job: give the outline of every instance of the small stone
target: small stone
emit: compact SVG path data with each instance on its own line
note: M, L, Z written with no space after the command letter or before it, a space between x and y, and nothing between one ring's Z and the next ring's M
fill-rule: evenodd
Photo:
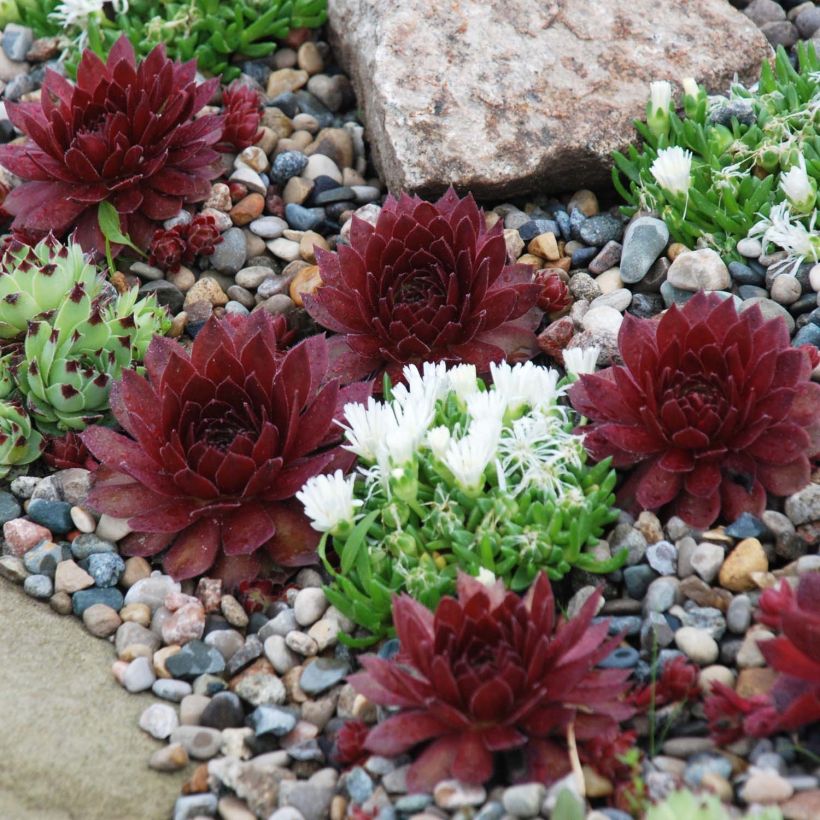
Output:
M158 697L174 702L181 702L184 698L192 693L192 688L190 684L186 682L172 679L158 678L152 686L152 692Z
M308 695L315 695L327 690L343 679L349 673L349 665L347 661L342 659L320 657L311 663L305 666L299 681L300 688Z
M770 640L775 637L773 633L759 625L757 625L748 631L745 636L736 657L736 663L738 668L745 669L766 666L766 661L759 647L759 642Z
M276 216L264 216L252 221L248 226L251 231L258 236L266 240L270 240L278 238L282 236L283 231L287 229L288 225L286 221ZM237 283L249 287L255 287L255 285L246 285L240 278L241 271L237 276Z
M239 629L244 629L248 624L248 617L243 607L239 603L233 595L223 595L220 604L221 610L228 623Z
M91 513L79 506L72 506L70 509L70 516L74 527L82 533L92 533L96 528L96 520Z
M150 565L145 558L138 556L129 557L125 562L125 568L120 579L120 585L128 590L138 581L150 577L151 571Z
M797 301L802 294L802 286L796 277L789 274L782 274L776 277L770 288L770 295L773 300L779 304L784 305L790 305Z
M209 259L210 266L219 272L232 275L238 272L243 266L247 257L247 248L245 236L241 229L237 227L233 227L222 234L222 240L215 248L214 253Z
M751 575L755 572L768 572L768 558L759 540L755 538L747 538L740 542L725 559L719 573L719 583L723 588L736 592L743 592L757 588Z
M677 599L679 594L680 582L676 577L668 576L665 576L655 579L649 584L644 601L644 607L647 612L665 612L673 606Z
M712 583L718 575L725 558L725 552L723 547L717 544L707 542L703 542L696 546L692 555L691 562L692 567L697 574L707 583Z
M296 725L297 721L296 715L291 711L272 706L263 705L256 708L247 718L247 722L257 737L271 734L277 737L281 737L291 732Z
M5 54L11 61L21 62L25 60L28 52L32 45L34 38L32 28L14 23L7 23L3 31L2 40L2 47Z
M207 707L211 699L209 696L195 692L184 697L180 703L180 708L179 717L181 725L192 726L199 725L200 719L204 711Z
M104 604L95 604L85 609L82 616L84 624L90 633L95 636L103 638L111 635L115 632L122 622L117 612L110 607Z
M139 579L129 588L125 598L125 603L144 603L154 612L162 606L168 594L172 592L180 592L180 583L174 581L170 576L155 572L148 577ZM126 562L126 574L128 570L128 562Z
M87 560L86 568L89 574L93 577L94 581L98 587L111 587L116 586L125 568L125 562L117 553L96 553L89 556Z
M794 788L788 780L773 769L752 766L749 770L746 782L738 794L744 802L767 805L781 803L791 798L794 793Z
M582 222L578 230L578 238L588 246L603 247L608 242L621 240L624 234L624 226L622 220L608 213L590 216Z
M117 518L104 514L99 518L95 534L99 540L105 540L109 542L118 542L130 533L131 529L128 524L128 519L122 518Z
M53 533L62 534L69 532L74 527L70 512L72 504L62 501L39 498L32 498L27 508L27 514L32 521L45 527Z
M701 290L725 290L731 287L731 278L728 269L718 253L709 248L703 248L679 255L670 266L667 276L667 282L674 287L691 292Z
M646 553L647 561L652 568L661 575L674 575L676 571L678 552L676 546L667 541L659 541L648 546Z
M255 672L255 664L231 682L231 689L244 700L254 706L269 705L278 705L284 703L287 698L287 694L284 683L274 674L264 671L264 667Z
M302 626L309 626L317 621L323 615L329 604L323 590L320 588L313 588L300 589L295 598L293 606L293 610L296 623Z
M704 666L715 663L719 656L719 648L717 643L709 634L707 630L693 627L683 627L675 633L675 644L694 662L700 666Z
M266 638L264 642L264 652L277 674L282 675L294 668L299 664L299 657L287 647L284 637L274 634Z
M116 553L116 548L115 544L102 538L96 533L80 535L71 542L71 553L75 560L80 561L87 559L93 554L108 553Z
M322 154L317 153L310 156L302 174L303 177L309 180L315 180L321 176L325 176L329 177L340 185L342 184L342 176L336 163L330 158Z
M241 633L233 629L217 629L205 635L204 640L205 643L218 649L225 659L226 663L244 646L245 640Z
M183 745L179 743L173 743L159 749L153 754L149 760L149 767L157 771L164 772L173 772L184 768L189 762L189 756Z
M23 583L28 574L21 558L13 555L0 556L0 576L17 584Z
M744 594L734 596L727 610L726 616L727 626L730 632L740 635L745 634L751 624L752 610L752 605L749 597Z
M48 540L39 544L35 547L24 554L23 561L26 569L29 573L46 575L50 578L54 578L55 574L56 566L62 561L63 553L62 547Z
M301 88L307 84L309 77L307 71L290 68L283 68L271 73L268 79L266 91L267 96L271 98L277 97L287 92L292 92Z
M39 599L46 599L50 598L53 592L53 583L50 577L40 574L36 574L27 576L23 583L23 588L26 593L32 597Z
M134 693L140 692L150 689L156 679L150 660L145 657L138 657L129 663L123 674L123 685L129 692Z
M435 786L433 794L434 800L437 806L446 810L455 810L483 804L486 799L486 790L480 785L465 784L455 780L443 780Z
M789 520L795 525L799 525L810 522L820 520L820 483L812 483L787 498L785 504L785 512Z
M191 680L205 674L218 674L225 670L225 661L219 650L198 640L194 639L189 641L180 649L166 659L165 664L170 675L186 680Z
M174 806L173 820L199 820L203 817L212 817L216 816L217 806L217 796L207 792L178 797Z
M51 532L46 528L26 519L18 518L3 523L3 536L12 554L19 557L23 556L27 551L44 541L51 541Z
M244 724L244 712L241 701L235 693L228 691L223 691L215 694L202 712L198 721L199 725L221 730L229 728L241 728Z
M584 329L593 332L605 332L617 334L623 321L623 317L619 311L612 307L605 305L590 308L583 317L581 322Z
M305 657L315 656L318 651L318 645L315 640L302 631L294 630L285 636L286 645L295 652Z
M203 606L197 599L190 603L187 603L175 611L172 616L165 621L162 626L162 636L166 644L175 644L182 645L193 640L198 640L203 634L205 623L205 612Z
M546 232L535 237L531 240L528 246L529 253L533 254L549 261L557 261L561 255L559 251L555 235L551 232Z
M72 608L75 615L81 616L86 609L96 604L105 604L118 612L122 608L123 602L123 597L121 592L115 588L91 588L78 591L72 596Z
M620 277L624 283L636 283L641 281L658 258L669 241L669 231L664 222L653 217L643 216L632 221L627 228L624 237L620 263Z
M139 719L139 727L156 739L164 740L169 737L179 724L177 714L174 708L166 704L155 703L147 707L142 713Z

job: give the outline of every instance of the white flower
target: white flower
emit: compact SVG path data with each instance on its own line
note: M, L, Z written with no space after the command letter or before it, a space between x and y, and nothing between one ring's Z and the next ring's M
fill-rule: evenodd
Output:
M475 365L469 364L460 364L448 371L449 383L450 390L454 391L460 399L465 400L471 395L478 391L477 378L477 373Z
M76 27L86 29L89 17L102 12L104 0L63 0L49 16L51 20L65 28Z
M655 179L664 190L674 195L687 195L691 184L692 152L677 146L659 150L657 157L651 166L650 170Z
M383 448L385 439L396 429L395 415L391 408L369 397L366 405L359 403L349 403L344 406L344 415L347 425L337 422L343 427L348 444L343 446L364 461L370 463L376 462Z
M354 497L354 476L345 479L341 470L337 470L331 475L321 475L310 478L296 494L296 498L303 504L306 514L311 520L311 527L320 532L336 534L354 524L356 509L364 503Z
M660 110L666 112L669 108L671 103L672 89L670 82L664 81L650 82L650 105L654 111Z
M449 429L444 426L438 426L428 431L426 440L427 444L434 455L439 459L443 459L451 439L451 434Z
M503 395L511 412L515 412L525 405L532 407L551 407L559 394L557 387L559 373L555 370L534 365L531 361L521 364L511 365L504 363L490 365L495 391Z
M495 456L501 431L500 423L491 419L471 422L468 433L460 439L451 441L444 455L443 462L450 471L461 488L466 492L475 494L481 491L484 485L484 472Z
M483 567L480 567L476 580L483 585L489 587L495 583L497 579L493 572Z
M491 420L501 424L508 406L507 398L501 391L497 390L478 391L467 397L466 401L468 414L475 421Z
M691 77L688 77L683 79L682 83L684 94L693 98L697 98L699 94L699 88L695 79Z
M446 364L442 362L436 363L424 362L422 371L415 365L408 365L403 368L403 374L406 384L398 384L393 389L393 396L402 406L408 402L423 398L426 403L432 403L445 396L449 388L449 381Z
M568 373L578 376L585 374L590 374L595 372L597 360L600 352L600 348L594 345L587 348L580 348L578 347L564 350L563 355L565 367Z
M820 235L815 230L817 211L812 214L808 228L799 221L793 222L788 201L772 206L769 216L761 220L752 227L748 233L748 237L760 237L763 242L772 244L788 252L790 258L795 261L794 271L807 258L820 262Z
M798 161L798 165L794 166L781 176L780 187L794 209L799 213L807 213L814 207L816 199L816 191L806 171L805 159L801 153Z

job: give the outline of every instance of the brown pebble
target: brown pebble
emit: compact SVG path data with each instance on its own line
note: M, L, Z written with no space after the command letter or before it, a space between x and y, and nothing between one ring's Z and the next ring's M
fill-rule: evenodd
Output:
M329 250L329 246L326 239L317 233L310 231L306 231L300 240L300 254L303 259L311 264L316 264L315 247L325 250Z
M223 306L229 301L227 296L219 284L215 279L208 277L203 277L198 280L186 294L184 305L186 309L192 308L201 302L206 302L213 306Z
M581 189L575 192L567 204L567 212L570 213L577 208L587 217L593 216L599 213L599 203L595 193L587 189Z
M719 574L719 582L721 586L733 592L745 592L753 589L757 586L752 576L755 573L768 571L768 559L760 541L755 538L746 538L737 545L726 558L721 567Z
M134 622L148 628L151 621L151 610L145 603L131 603L123 607L119 614L123 622Z
M561 256L554 232L547 232L534 237L529 243L527 248L530 254L533 254L549 261L557 261Z
M668 249L666 254L670 261L674 261L679 255L688 251L690 249L681 243L675 242L670 245Z
M53 594L49 600L50 607L60 615L67 615L71 613L72 609L72 602L71 597L66 591L60 591Z
M322 286L322 281L320 276L319 267L316 265L312 265L302 269L294 278L290 285L289 292L290 297L298 307L303 307L302 294L312 294Z
M331 801L330 812L330 820L344 820L347 809L347 799L342 795L335 795Z
M83 611L82 619L88 631L96 637L104 638L113 634L122 622L116 610L104 604L94 604Z
M300 177L291 177L285 185L282 195L284 202L288 204L302 204L308 199L313 189L315 183L311 180L307 180Z
M182 794L194 794L203 793L209 791L208 779L209 779L207 763L201 763L195 768L191 778L182 785Z
M775 670L769 667L754 667L740 670L738 676L736 688L736 692L742 697L749 698L759 695L764 695L770 693L778 674Z
M311 41L307 41L300 46L297 52L297 63L298 67L312 76L321 72L325 66L320 52L315 42Z
M138 556L129 557L125 562L125 568L120 580L120 584L123 588L128 589L138 581L149 577L151 573L151 567L149 563L145 558Z
M306 85L309 78L307 71L289 68L285 68L272 72L268 79L266 91L267 96L273 98L277 97L284 93L296 91Z
M185 330L188 320L188 314L184 311L180 311L172 320L168 335L172 338L179 338Z
M172 743L157 750L151 757L149 761L149 767L157 771L164 772L172 772L177 771L185 767L189 763L189 759L186 749L179 743Z
M235 226L243 226L248 224L263 214L265 204L265 200L261 193L250 193L234 205L229 214Z

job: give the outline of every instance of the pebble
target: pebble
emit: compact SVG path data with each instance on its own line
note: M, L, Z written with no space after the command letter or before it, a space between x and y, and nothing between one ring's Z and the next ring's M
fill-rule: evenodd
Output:
M37 574L29 575L23 582L23 588L26 593L32 597L39 599L46 599L52 596L53 589L53 581L46 575Z
M221 730L229 728L241 728L244 724L244 711L240 699L234 692L224 691L215 694L202 712L198 721L199 725Z
M54 578L57 565L63 560L63 552L62 547L49 540L47 540L25 553L23 557L23 561L26 569L29 573L46 575L50 578Z
M274 634L266 638L264 642L264 651L265 655L272 665L277 674L282 675L294 668L299 664L300 659L286 644L285 639L280 635Z
M695 547L691 559L691 565L694 571L707 583L711 584L717 577L725 557L725 549L720 545L708 542L702 542Z
M12 554L20 557L41 542L51 540L51 534L49 530L29 520L21 518L17 518L3 523L3 536Z
M100 516L97 524L96 535L99 539L103 539L112 542L118 542L131 532L127 519L117 518L104 514Z
M743 592L754 589L756 585L753 579L753 573L768 571L768 559L760 541L755 538L747 538L740 542L729 554L724 561L719 573L719 583L723 587L734 592Z
M279 705L285 703L287 699L287 693L284 683L276 675L262 671L249 674L244 673L239 680L232 684L232 688L241 698L254 706L269 705Z
M795 525L799 525L820 520L820 484L812 483L787 498L785 504L785 512L789 520Z
M776 302L782 305L790 305L797 301L802 294L802 288L800 283L795 276L787 274L782 274L776 277L770 288L770 297Z
M192 689L191 684L183 681L167 678L158 678L152 686L152 691L156 696L172 702L181 702L183 698L192 693Z
M654 580L649 584L644 601L644 607L647 612L664 612L673 606L679 594L680 581L676 577L664 576Z
M91 534L84 534L74 539L71 543L71 553L75 560L80 561L89 558L92 554L103 553L116 553L116 545L110 541L102 539L97 533Z
M646 557L647 561L652 568L661 575L674 575L676 571L678 552L677 547L668 541L662 540L648 546L646 553Z
M166 659L165 664L168 671L173 677L188 680L192 680L204 674L219 674L225 670L225 660L219 650L196 639L191 639L181 649Z
M148 577L140 578L130 586L125 597L125 604L142 603L148 606L153 613L162 606L167 595L172 592L180 592L180 583L174 581L171 577L155 572ZM128 563L125 571L128 572Z
M121 592L115 588L92 588L78 591L72 597L72 608L75 615L82 616L86 609L96 604L104 604L118 612L122 607L123 603L123 597Z
M116 586L125 568L125 562L117 553L96 553L89 556L85 567L98 587L111 587Z
M707 630L685 626L675 632L675 642L679 649L685 653L692 661L701 666L713 664L719 658L719 648L717 643Z
M215 248L214 253L209 259L209 265L219 272L234 275L243 267L247 257L247 248L245 236L241 228L233 227L222 234L222 241Z
M139 727L155 738L162 740L167 739L178 726L179 722L177 714L174 708L166 704L156 703L147 707L142 713L139 719Z
M205 635L204 640L205 643L218 649L227 663L244 645L245 640L241 633L233 629L217 629Z
M776 636L770 631L760 626L755 626L746 633L736 657L736 665L742 669L766 667L766 661L758 645L759 642L769 640Z
M216 795L206 792L204 793L194 794L180 797L175 801L173 816L173 820L195 820L195 818L208 817L212 817L216 816L218 800Z
M27 514L32 521L45 527L53 533L62 534L69 532L74 527L71 515L71 504L65 501L50 500L39 498L32 498L27 508Z
M630 284L640 282L644 277L665 248L669 240L669 230L664 222L654 217L642 216L632 221L627 228L624 237L620 263L620 276L623 282Z
M252 221L248 227L254 234L266 240L278 239L288 227L287 221L276 216L264 216ZM237 274L237 284L245 284L239 278L239 274Z
M311 663L305 666L299 681L300 688L308 695L315 695L327 690L343 679L349 673L349 665L347 661L342 659L320 657Z
M329 604L322 588L310 587L298 590L293 605L293 613L296 623L300 626L310 626L322 617Z
M205 625L205 612L203 606L196 598L191 602L185 604L176 610L162 625L161 630L163 639L166 644L177 644L182 645L202 637Z
M443 780L435 786L433 794L434 801L438 807L447 810L455 810L484 804L487 794L483 786L462 783L456 780Z
M256 736L261 736L269 734L279 737L286 735L296 726L297 717L292 711L272 706L262 705L253 710L248 716L247 723L253 730Z
M578 230L578 235L581 241L590 246L602 247L611 241L619 241L624 235L624 226L621 219L610 214L605 213L591 216L583 221Z
M13 555L0 556L0 576L18 584L23 583L28 574L21 558Z
M0 524L4 524L9 521L19 517L22 513L22 509L18 501L11 493L4 491L0 491Z
M125 569L120 579L120 585L128 591L136 582L150 577L151 573L151 568L146 559L138 556L129 557L125 562Z
M10 60L18 62L24 61L28 52L32 45L34 38L33 32L31 28L15 23L7 23L3 31L2 40L2 47L5 54Z
M115 632L122 622L116 610L104 604L95 604L85 609L82 616L84 624L90 633L97 637L104 638L110 636Z
M744 802L761 804L765 805L781 803L789 799L795 793L792 784L775 770L760 768L753 766L749 769L747 781L740 790L739 795Z
M708 247L681 254L674 260L667 273L667 282L672 286L685 291L692 292L703 290L711 291L728 289L731 285L731 277L727 267L718 253Z
M166 772L172 772L177 771L188 765L189 761L188 753L182 745L178 743L172 743L159 749L153 754L149 760L149 767L157 771Z
M150 689L156 679L151 662L148 658L142 656L136 658L128 664L124 672L122 680L123 685L130 693L137 693Z
M602 305L597 307L591 308L584 314L581 323L584 329L593 332L604 332L617 334L623 321L623 317L619 311L612 307L607 305Z
M752 612L753 610L750 598L744 594L734 596L726 612L726 618L727 626L730 632L740 635L745 634L751 624Z

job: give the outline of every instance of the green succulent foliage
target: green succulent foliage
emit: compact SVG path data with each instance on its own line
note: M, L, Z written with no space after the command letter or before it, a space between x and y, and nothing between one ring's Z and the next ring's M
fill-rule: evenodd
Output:
M26 245L18 245L8 250L0 261L0 339L15 339L25 333L29 322L42 313L57 309L76 285L81 284L92 299L100 293L104 285L104 280L98 277L98 270L86 260L79 245L63 245L49 236L33 247Z
M31 27L36 37L56 36L63 33L61 26L51 17L59 4L60 0L0 0L0 28L4 28L8 23L18 23Z
M664 801L649 808L646 814L645 820L731 820L741 815L730 813L716 795L705 793L696 794L688 790L680 790L669 795ZM745 820L783 820L782 812L776 807L768 807L764 809L754 810L744 815Z
M173 59L185 61L196 58L199 70L208 75L222 75L223 82L229 82L239 76L241 70L230 61L238 55L251 59L266 57L276 50L276 41L285 38L292 29L304 27L316 28L327 20L327 0L193 0L182 1L130 0L127 11L115 15L113 20L90 18L88 30L88 45L103 58L122 32L127 35L140 55L144 56L159 43L165 43L168 53ZM68 60L69 68L76 68L78 54Z
M557 491L529 483L515 467L506 470L505 484L500 484L496 465L488 466L481 492L464 491L436 458L422 448L413 464L392 472L387 482L375 480L363 466L365 480L356 480L355 495L362 503L358 511L361 518L351 529L333 534L332 545L338 557L338 565L327 557L328 534L320 542L319 553L333 581L325 589L328 599L345 615L371 634L365 637L340 636L345 644L363 647L394 633L391 620L391 598L404 591L433 610L443 596L454 594L459 570L478 578L491 573L516 592L527 589L542 569L553 579L560 579L574 567L595 573L610 573L624 564L626 550L600 561L588 550L596 546L607 525L618 517L613 505L616 476L609 459L590 467L580 437L571 434L575 422L559 407L555 408L556 437L567 450L554 461ZM469 419L463 402L452 392L438 401L432 425L455 431L468 429Z
M797 166L802 155L808 178L820 183L820 61L812 42L798 44L799 69L794 69L784 48L779 47L773 68L765 61L756 91L735 83L728 98L708 98L703 88L683 95L683 113L647 109L647 122L635 121L635 127L644 141L640 147L631 146L626 155L614 152L613 184L629 205L623 209L628 216L641 209L657 212L668 225L672 239L693 248L695 244L714 248L726 259L740 259L735 246L760 220L768 217L772 207L786 198L779 184L783 173ZM658 183L650 169L660 150L675 146L692 152L691 178L688 195L672 194ZM748 116L732 116L728 124L721 123L731 111ZM805 227L811 230L810 215L806 215Z
M12 467L31 463L39 457L44 445L43 436L32 428L31 419L23 407L18 401L10 400L1 400L0 405L0 478L5 477Z
M85 285L76 284L59 309L52 315L47 314L30 324L24 340L22 360L16 366L16 383L38 428L44 432L55 434L70 430L82 430L89 424L107 420L109 415L108 397L111 385L125 369L135 366L142 358L153 335L166 333L170 324L165 308L160 307L153 296L138 301L136 289L106 302L105 295L91 297Z

